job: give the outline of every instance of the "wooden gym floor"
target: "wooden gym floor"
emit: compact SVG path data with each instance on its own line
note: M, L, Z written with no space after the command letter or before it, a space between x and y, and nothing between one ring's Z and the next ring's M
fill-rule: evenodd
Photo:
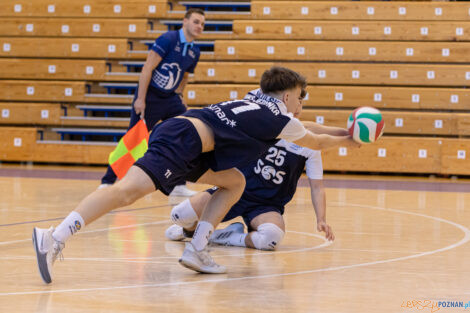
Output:
M169 223L170 206L183 199L169 199L157 192L128 207L116 211L101 218L66 243L63 261L56 261L53 284L47 286L40 280L30 237L33 226L46 227L57 224L81 199L96 188L104 169L80 168L0 167L0 312L265 312L467 312L464 308L437 307L439 301L457 301L466 304L470 299L470 182L466 180L336 176L326 176L328 220L336 236L334 243L326 242L317 231L308 187L300 187L294 199L287 208L285 217L288 230L278 252L267 252L231 247L213 247L212 254L218 262L228 266L229 272L223 275L200 275L181 267L177 261L183 251L183 243L165 241L164 232ZM193 189L204 189L202 185L192 185Z

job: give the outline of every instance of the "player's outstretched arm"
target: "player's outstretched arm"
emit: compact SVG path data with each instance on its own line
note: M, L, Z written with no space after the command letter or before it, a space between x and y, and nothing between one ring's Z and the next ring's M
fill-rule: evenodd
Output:
M328 148L339 146L354 148L360 147L360 144L354 141L351 136L334 136L326 134L320 134L320 135L312 133L311 131L307 130L306 134L301 138L293 142L296 144L314 150L322 150Z
M311 198L313 206L315 211L317 222L317 230L325 233L325 239L332 241L336 238L335 237L333 232L331 226L326 223L326 197L322 179L309 179L310 188L311 192Z
M327 126L310 121L301 121L305 128L316 134L326 134L334 136L346 136L349 134L347 129L339 127Z

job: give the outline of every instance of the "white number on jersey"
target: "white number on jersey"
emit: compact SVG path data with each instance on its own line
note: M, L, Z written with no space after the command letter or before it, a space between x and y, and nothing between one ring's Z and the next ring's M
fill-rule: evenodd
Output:
M268 154L265 159L276 165L276 166L280 166L284 164L285 159L286 151L277 149L278 148L272 147L268 150Z
M257 104L252 102L247 102L247 104L237 106L237 107L231 109L233 113L237 115L238 114L249 111L258 110L262 108ZM219 106L223 106L231 103L239 101L240 100L237 100L233 101L227 101L219 104ZM242 103L241 101L240 105Z
M259 159L255 168L254 167L254 172L261 175L265 180L272 180L273 183L277 184L281 184L283 181L283 177L286 173L286 172L278 170L272 166L264 163L263 160ZM268 153L264 159L277 166L282 166L285 161L285 157L287 153L286 151L279 149L275 147L270 147Z

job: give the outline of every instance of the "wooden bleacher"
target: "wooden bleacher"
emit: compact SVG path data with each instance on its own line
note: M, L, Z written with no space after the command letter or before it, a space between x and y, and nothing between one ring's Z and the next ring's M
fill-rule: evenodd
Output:
M251 17L256 20L263 19L323 20L399 20L414 21L418 20L433 21L468 21L470 4L466 2L413 2L361 1L251 1Z
M427 86L470 86L470 65L440 64L382 64L360 63L327 63L317 62L310 64L306 69L304 63L294 62L284 63L277 63L302 72L311 84L379 85L402 86L406 85ZM0 58L0 79L49 79L100 81L126 81L138 82L138 73L126 72L124 67L110 60L47 59L15 58ZM200 61L196 69L195 77L190 78L192 82L226 82L257 83L264 70L275 64L274 62L214 62Z
M315 62L309 63L307 68L303 62L252 62L244 61L235 62L231 61L223 62L210 62L200 61L196 69L194 82L220 82L258 83L263 71L276 64L289 67L302 73L307 79L310 84L321 85L379 85L402 86L470 86L470 66L464 64L460 65L448 64L418 64L364 63L337 63Z
M307 96L303 101L304 109L313 108L353 108L361 106L374 106L386 112L386 109L400 109L405 112L420 110L431 110L446 111L451 109L456 110L468 110L469 96L465 89L459 89L441 88L437 89L427 88L396 87L382 86L373 87L367 86L307 86ZM258 87L254 84L247 85L243 84L189 84L185 91L185 99L189 105L207 105L216 102L221 99L233 99L242 97L248 91Z
M84 82L58 81L44 81L34 80L30 81L18 80L0 80L0 99L8 101L29 101L27 102L36 101L82 101L84 96L85 90Z
M461 2L363 1L235 1L238 7L230 11L223 9L228 4L218 1L198 1L132 0L124 2L113 0L78 1L52 0L5 0L0 2L0 127L5 135L0 141L0 160L96 164L105 164L117 138L112 134L121 133L127 126L131 104L139 73L153 40L166 30L178 27L187 7L205 8L208 28L197 44L205 48L200 61L185 91L185 101L191 107L198 107L230 99L241 98L247 91L256 88L263 71L275 64L287 66L306 75L309 84L301 118L329 125L345 126L347 117L353 108L360 106L373 106L381 109L386 122L385 135L378 143L350 151L340 148L324 151L324 169L333 171L427 173L469 175L470 133L469 95L470 70L468 53L470 37L470 3Z
M97 38L153 38L156 36L148 32L149 28L148 19L110 19L88 18L26 18L2 17L0 21L2 28L0 28L0 36L31 37L74 37Z
M312 20L236 20L233 24L233 38L239 39L302 40L360 40L403 41L468 41L470 38L470 22L466 21L438 21L434 22L426 21L338 21Z
M66 1L60 1L38 0L33 1L25 0L2 0L0 3L0 16L11 17L74 17L125 18L147 17L160 18L165 16L168 9L168 3L164 0L128 0L124 1L102 0L95 0L91 2L86 0L76 0L72 2Z
M326 61L358 61L381 62L409 62L450 63L469 63L470 56L467 52L470 47L470 42L398 42L376 41L290 41L248 40L216 40L214 48L214 59L219 60L261 60Z
M125 58L128 54L128 41L124 39L69 38L36 38L14 37L0 37L0 57L30 57L53 58L88 58L92 59L113 58Z
M46 59L18 58L0 58L0 79L24 79L47 80L79 80L83 81L88 80L104 80L107 69L105 60L86 60L64 59Z

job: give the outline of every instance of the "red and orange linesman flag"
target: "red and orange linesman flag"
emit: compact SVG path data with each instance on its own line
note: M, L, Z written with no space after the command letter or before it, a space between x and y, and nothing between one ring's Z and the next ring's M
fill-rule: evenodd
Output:
M148 148L149 134L144 120L139 120L139 122L135 125L122 137L114 151L111 152L108 159L109 164L118 178L122 179L130 168L138 159L144 155Z

